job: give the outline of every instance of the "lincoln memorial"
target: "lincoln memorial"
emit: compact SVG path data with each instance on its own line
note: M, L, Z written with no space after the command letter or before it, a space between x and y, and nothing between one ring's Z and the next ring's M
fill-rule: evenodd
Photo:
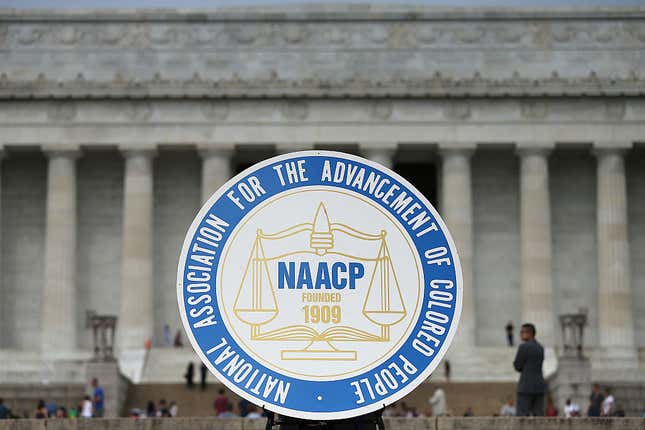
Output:
M645 383L645 9L440 9L421 6L347 5L224 8L205 11L141 10L3 10L0 14L0 127L1 169L0 383L86 382L81 364L92 357L92 331L86 327L86 312L117 316L115 354L122 372L135 383L180 381L187 361L196 358L184 336L184 348L166 347L165 325L173 338L181 330L176 295L177 260L187 229L203 202L230 177L256 162L284 152L318 149L350 152L395 169L426 195L446 221L456 241L463 267L465 298L459 332L449 352L453 380L465 382L513 382L518 378L511 365L515 349L507 346L505 326L529 321L537 325L538 339L547 347L546 374L555 372L562 334L558 315L582 312L587 314L584 342L594 381L615 384Z

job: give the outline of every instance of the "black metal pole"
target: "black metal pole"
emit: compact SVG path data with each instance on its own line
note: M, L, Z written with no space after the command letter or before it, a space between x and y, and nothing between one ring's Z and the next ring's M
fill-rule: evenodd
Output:
M384 422L382 417L383 409L372 413L348 419L315 421L296 418L285 416L280 416L277 420L275 413L265 409L264 410L267 420L265 430L273 430L273 427L278 426L280 430L385 430Z

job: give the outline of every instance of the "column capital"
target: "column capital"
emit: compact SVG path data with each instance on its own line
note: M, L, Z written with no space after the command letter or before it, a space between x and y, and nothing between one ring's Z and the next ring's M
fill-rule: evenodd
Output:
M608 155L622 155L631 149L633 146L632 142L628 141L598 141L593 143L593 154L597 156Z
M534 155L547 157L553 150L555 146L555 142L521 142L516 144L516 151L517 155L521 157L526 156L532 156Z
M127 158L128 157L142 156L146 157L153 158L157 156L157 145L126 144L121 144L118 148L122 155Z
M235 152L235 144L201 144L197 146L197 150L199 154L202 158L217 157L224 157L229 158L233 156Z
M444 156L455 155L460 155L468 157L472 156L475 151L477 147L477 143L451 142L439 142L438 147L440 155Z
M42 145L42 150L45 155L49 158L60 157L73 159L74 160L79 158L82 154L82 152L79 145L69 145Z
M378 163L386 167L391 168L393 167L393 163L394 157L398 144L391 142L371 142L369 143L363 143L359 144L361 155L370 161Z
M312 150L315 148L313 142L309 143L309 142L297 143L276 143L276 153L281 155L282 154L293 152Z
M370 155L378 155L386 157L392 157L395 153L398 147L398 143L394 142L368 142L359 144L360 153L364 155L368 158L370 158Z

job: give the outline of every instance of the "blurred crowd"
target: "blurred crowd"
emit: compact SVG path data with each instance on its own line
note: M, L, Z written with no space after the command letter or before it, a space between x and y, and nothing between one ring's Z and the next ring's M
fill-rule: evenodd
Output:
M148 401L145 409L134 408L129 411L129 416L133 418L157 418L176 417L178 413L178 406L175 401L167 402L166 399L160 399L157 404L151 400Z
M0 398L0 419L17 418L33 418L37 419L56 418L86 418L103 417L105 409L105 395L104 390L100 385L98 379L94 378L91 382L91 395L86 394L80 403L73 405L59 405L53 400L48 400L40 399L36 404L34 410L30 412L23 411L21 415L18 411L13 411L5 404L3 399Z
M223 389L220 389L217 397L214 401L213 406L216 418L240 418L255 419L262 418L264 415L263 410L261 413L256 406L244 399L240 399L236 409L228 397Z
M568 398L559 408L549 396L546 400L545 417L563 417L567 418L582 417L622 417L626 416L623 406L619 403L609 387L602 390L598 384L594 384L585 409ZM386 407L383 413L383 417L403 417L407 418L441 416L475 416L476 412L472 406L466 406L463 411L456 411L449 408L446 394L442 388L438 387L434 392L433 396L428 399L428 407L421 411L417 407L409 405L405 402L397 402ZM509 396L506 400L492 416L507 417L517 416L517 410L514 396ZM489 411L477 411L477 415L490 415ZM645 419L645 407L641 416Z

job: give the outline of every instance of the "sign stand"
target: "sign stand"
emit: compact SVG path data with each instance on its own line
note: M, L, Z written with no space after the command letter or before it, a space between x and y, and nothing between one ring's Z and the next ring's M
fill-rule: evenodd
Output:
M276 415L274 412L264 409L267 420L265 430L272 430L276 425L281 430L385 430L382 414L384 409L368 414L348 419L322 421L306 420L284 416L276 419Z

